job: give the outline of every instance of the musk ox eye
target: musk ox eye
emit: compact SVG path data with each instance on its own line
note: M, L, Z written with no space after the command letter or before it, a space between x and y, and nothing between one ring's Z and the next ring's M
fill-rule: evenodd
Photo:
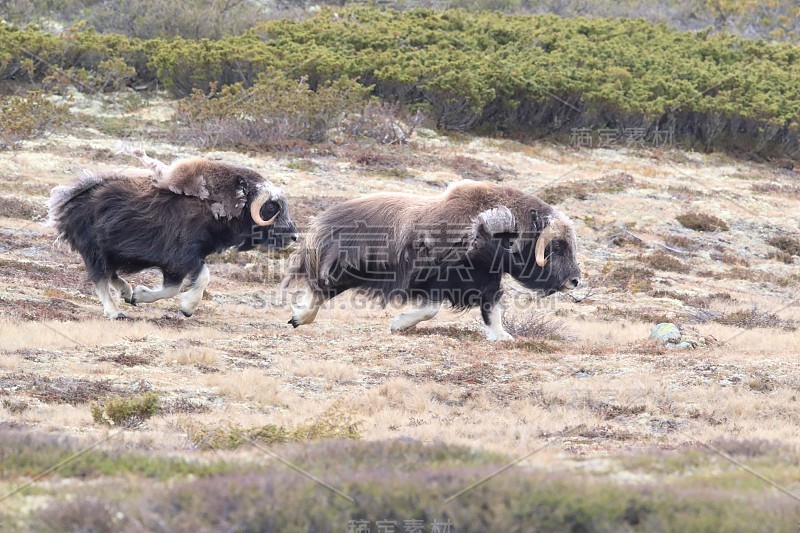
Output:
M274 201L268 201L262 206L261 211L261 217L265 220L269 220L273 218L277 214L281 211L281 205Z

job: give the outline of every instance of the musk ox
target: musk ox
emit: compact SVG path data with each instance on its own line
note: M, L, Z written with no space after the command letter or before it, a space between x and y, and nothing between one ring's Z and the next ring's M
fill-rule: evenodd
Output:
M297 240L296 229L290 218L284 194L258 173L250 169L201 158L179 160L168 166L146 156L143 151L128 151L139 158L150 169L146 171L131 169L115 172L85 172L71 185L54 187L48 203L50 224L56 227L60 237L82 256L88 275L109 318L124 318L117 305L115 289L128 304L148 303L177 295L184 280L188 278L188 288L180 297L180 310L187 317L193 314L209 281L209 272L204 260L209 254L233 247L244 250L260 247L282 248ZM163 287L154 289L143 286L131 287L119 274L137 272L150 267L159 268L163 274Z
M415 303L417 308L397 315L390 324L393 332L406 329L435 316L444 301L459 309L480 307L488 340L512 339L502 326L501 281L503 274L509 274L524 286L545 295L578 287L581 275L577 259L576 237L572 224L566 216L537 198L511 187L467 180L452 184L440 195L427 197L407 194L376 194L348 201L330 208L316 217L304 243L290 258L289 272L283 282L284 287L298 283L307 289L293 305L290 323L295 327L312 322L323 303L349 289L357 289L385 304L391 301Z

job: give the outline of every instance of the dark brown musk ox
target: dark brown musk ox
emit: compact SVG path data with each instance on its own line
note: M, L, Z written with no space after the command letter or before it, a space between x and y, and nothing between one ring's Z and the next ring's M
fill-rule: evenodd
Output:
M74 183L53 188L49 201L49 224L57 229L60 239L66 242L83 258L89 278L94 284L106 316L112 319L126 317L118 308L116 290L128 304L148 303L177 295L184 280L188 278L188 287L180 296L180 310L187 317L194 313L209 281L209 271L204 261L207 255L233 247L243 250L258 248L283 248L297 240L297 231L290 218L286 198L280 189L253 170L203 158L178 159L169 166L149 157L141 150L122 149L124 153L137 156L147 168L104 172L85 171ZM161 288L132 287L118 274L133 273L153 267L163 272L163 284Z
M305 289L293 303L290 323L296 327L313 322L321 306L328 300L350 289L358 290L385 305L390 302L413 303L417 308L397 315L391 322L392 332L404 330L435 316L444 302L458 309L480 307L488 341L512 339L502 326L501 279L507 273L524 286L545 296L577 287L581 277L573 225L566 216L538 198L512 187L466 180L451 184L441 195L427 196L396 193L374 194L335 205L317 216L304 242L290 257L289 271L283 282L284 289L298 284Z

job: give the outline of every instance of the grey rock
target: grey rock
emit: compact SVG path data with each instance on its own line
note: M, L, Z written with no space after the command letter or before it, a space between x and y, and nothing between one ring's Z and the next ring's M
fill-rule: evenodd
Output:
M658 341L662 344L673 343L679 342L681 338L681 333L678 327L672 323L659 323L651 331L650 338Z

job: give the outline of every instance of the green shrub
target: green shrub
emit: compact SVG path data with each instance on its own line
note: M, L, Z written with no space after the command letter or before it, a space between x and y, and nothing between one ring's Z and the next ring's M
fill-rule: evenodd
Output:
M312 142L327 141L330 135L344 127L349 115L354 114L364 106L369 90L356 82L343 79L323 84L313 91L304 77L298 81L289 78L278 71L270 70L260 76L255 85L246 89L240 84L224 87L219 91L213 88L208 96L197 90L180 104L179 116L187 131L207 146L275 145L291 139L300 139Z
M310 419L304 423L292 429L272 424L251 428L246 428L233 424L226 426L211 426L188 421L184 424L189 440L195 447L203 449L234 449L252 441L269 446L291 442L327 439L351 439L356 440L360 438L359 423L352 420L351 416L337 409L333 409L323 413L318 419Z
M173 2L162 0L128 0L124 2L101 2L95 0L0 0L0 18L15 23L73 23L78 20L85 20L100 31L123 33L129 36L146 38L155 37L218 38L225 35L236 34L266 18L297 17L307 13L308 0L278 0L271 2L224 0ZM552 13L564 17L641 18L657 24L665 24L680 30L695 30L713 27L715 31L770 41L783 40L797 43L800 39L800 6L792 0L698 0L691 2L677 2L673 0L596 0L589 2L582 0L449 0L382 0L378 3L383 9L404 10L412 8L442 9L447 6L475 12L486 11L499 11L507 13ZM332 6L340 10L345 3L341 0L323 0L314 4Z
M165 87L177 96L190 96L195 89L205 93L238 84L245 89L257 82L259 75L272 67L291 80L304 80L311 92L356 77L384 102L425 110L440 129L487 130L565 137L572 128L638 129L649 142L668 132L669 140L705 150L720 149L769 157L797 153L800 93L792 90L800 76L800 47L749 40L723 34L679 32L641 20L561 18L550 15L507 15L446 10L383 11L364 7L347 7L301 20L277 20L258 24L246 32L214 40L160 39L143 40L76 27L57 36L29 27L24 30L0 24L0 79L63 81L67 75L94 89L125 84L150 84Z
M96 423L129 428L137 426L153 416L159 411L159 396L153 392L148 392L134 397L111 397L102 402L95 402L90 405L92 416Z
M51 103L41 92L30 92L23 96L0 97L0 149L13 149L22 141L41 136L54 127L64 122L67 116L66 106Z
M253 86L246 88L241 84L226 86L218 91L214 87L208 96L198 90L180 102L178 116L185 133L207 146L284 146L300 140L314 143L332 140L370 138L383 143L402 143L411 135L416 124L404 125L397 116L397 109L372 101L368 95L371 89L360 84L356 81L343 78L330 82L325 82L312 89L305 77L295 81L273 68L260 75Z

